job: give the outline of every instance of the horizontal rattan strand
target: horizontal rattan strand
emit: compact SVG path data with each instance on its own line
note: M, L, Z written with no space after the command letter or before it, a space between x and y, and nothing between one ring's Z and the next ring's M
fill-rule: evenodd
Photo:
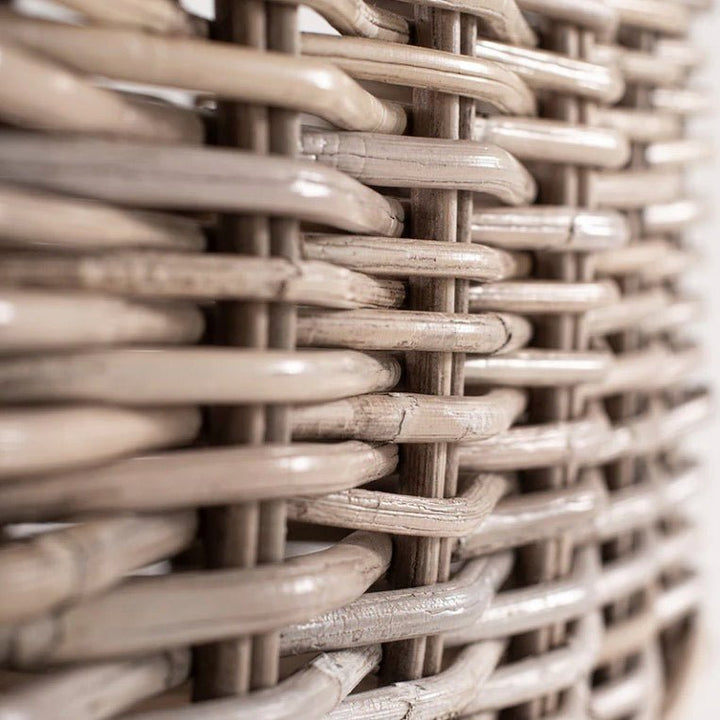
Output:
M28 408L4 408L0 416L0 479L15 478L52 471L58 471L87 466L127 455L165 446L183 444L193 439L200 427L199 411L187 409L137 409L82 405L61 407Z
M563 532L570 533L578 543L589 540L606 541L642 526L647 526L678 509L683 507L696 496L699 487L698 466L689 465L664 472L661 478L647 479L641 484L608 493L595 470L585 470L580 483L570 488L550 491L541 491L510 496L503 499L488 518L471 533L459 541L453 555L462 560L547 539Z
M559 206L533 206L521 208L500 208L476 209L472 222L472 241L510 250L525 250L559 252L578 251L596 252L624 245L629 241L630 233L625 218L619 213L611 210L595 211Z
M604 488L590 471L585 471L580 482L569 488L512 495L503 499L488 518L472 532L459 540L454 552L454 558L464 560L504 549L517 547L569 532L574 537L583 535L588 526L592 528L596 518L600 517L606 494Z
M274 687L258 691L246 696L221 699L185 706L131 714L126 720L228 720L239 717L255 717L264 720L315 720L336 708L355 686L379 664L382 655L380 646L372 645L367 647L321 655L313 660L309 664Z
M712 100L709 92L687 88L655 88L651 94L651 101L653 109L657 112L664 112L683 116L700 114L708 112L712 107Z
M400 133L405 128L405 113L399 106L377 99L331 64L308 58L295 58L290 66L283 54L258 50L199 39L169 38L131 30L96 27L80 27L24 18L4 12L0 20L0 38L37 51L77 71L118 80L178 88L216 95L222 98L283 107L315 114L347 130ZM343 103L336 102L339 96L343 96Z
M579 60L557 53L541 50L514 47L487 40L481 40L476 43L475 52L477 57L500 64L520 76L530 88L536 91L548 91L587 98L604 103L613 103L623 95L624 83L619 70Z
M513 351L525 346L531 337L532 329L525 317L503 313L454 314L397 310L359 310L341 311L301 310L297 324L297 346L334 347L364 350L464 352L491 354Z
M35 185L50 190L81 194L93 199L145 207L266 213L272 215L292 216L349 231L395 236L401 234L403 217L400 206L344 174L313 162L275 157L264 157L226 149L129 144L83 138L61 138L6 132L0 134L0 180Z
M196 300L230 299L296 303L342 309L369 307L397 307L403 304L406 292L402 283L391 280L382 280L327 263L315 261L292 261L281 258L260 258L218 254L206 255L124 251L80 256L28 254L0 255L0 281L3 285L88 290L144 298L180 298ZM147 307L118 300L104 300L108 319L121 315L120 310ZM65 293L69 303L74 297L79 317L83 310L80 296ZM0 298L10 296L13 292L0 291ZM90 315L88 325L98 325ZM66 325L60 322L61 330L66 331ZM174 306L169 306L165 313L170 313ZM96 332L103 329L87 328Z
M643 718L656 717L660 710L660 702L663 692L662 661L658 654L658 649L651 644L640 651L638 661L621 676L605 683L593 689L589 710L595 720L613 720L629 716Z
M473 139L477 142L485 142L496 145L506 150L522 161L536 161L546 163L558 163L609 168L619 168L627 162L630 154L630 147L626 138L616 130L544 119L509 117L476 118L473 130Z
M586 0L580 4L573 0L518 0L518 3L523 10L557 21L579 26L595 32L602 38L611 36L615 31L617 23L616 13L602 0Z
M530 269L530 256L478 244L450 243L439 241L351 235L337 235L309 234L304 237L303 254L306 259L328 262L373 275L397 277L438 277L459 278L490 281L498 281L527 275Z
M609 353L585 351L560 351L530 348L526 350L486 358L470 357L465 361L465 387L476 385L531 387L556 387L576 385L592 382L602 382L612 363L612 357Z
M468 534L490 514L507 487L506 481L500 475L481 475L473 479L460 494L452 498L427 498L363 489L351 489L317 497L297 496L288 501L288 518L309 523L421 537L455 538Z
M670 170L629 170L614 172L594 173L590 179L590 192L593 202L601 207L626 210L638 209L651 204L672 202L680 198L683 192L683 174L674 168Z
M86 79L3 40L0 44L3 60L0 70L0 117L7 122L36 130L95 134L164 144L182 142L197 144L202 142L204 131L202 123L196 113L157 102L145 101L127 97L108 89L101 88Z
M685 229L685 227L697 221L702 217L703 211L702 204L692 199L684 198L670 203L655 204L644 208L642 215L643 225L646 233L650 234L679 232Z
M509 281L495 283L475 284L470 287L468 294L470 312L478 312L491 310L527 314L585 313L594 308L609 306L620 299L620 291L613 281L585 282L563 282L533 280Z
M671 296L664 288L652 288L638 292L626 295L614 304L596 308L588 312L585 317L586 329L588 333L595 336L615 333L641 325L649 317L662 312L671 305Z
M573 463L592 464L602 446L609 440L611 431L605 418L597 413L588 417L573 421L514 427L505 433L485 440L463 443L460 448L460 463L462 469L470 471L510 471Z
M4 521L48 520L109 511L145 511L226 504L236 502L289 497L298 494L321 494L362 485L392 473L397 463L397 448L390 444L377 447L353 441L347 443L274 445L187 450L132 458L89 471L57 473L27 481L0 485L0 496L3 500L0 515ZM242 472L228 474L228 469L242 467ZM201 475L203 483L196 482Z
M702 361L703 355L699 348L695 346L674 350L662 344L655 344L641 351L629 352L615 358L606 376L597 383L588 384L578 390L584 398L594 398L635 391L649 393L657 392L680 384L698 368Z
M4 288L0 290L0 304L4 319L0 327L0 356L7 353L33 352L92 346L135 344L165 344L192 343L200 338L204 330L204 318L196 308L186 303L147 303L104 295L62 292L8 289Z
M708 160L712 156L713 148L710 142L696 138L682 139L653 144L647 147L645 151L645 160L650 167L663 167L678 165L684 165Z
M635 109L635 108L597 106L590 109L590 121L597 126L611 128L622 133L631 141L641 143L660 142L678 139L682 135L683 127L682 119L675 115Z
M522 205L532 201L536 191L535 182L525 168L509 153L499 147L467 141L360 133L313 131L302 135L302 155L372 186L467 190L485 194L511 205Z
M683 35L687 32L690 20L690 14L688 8L681 3L669 2L665 0L606 0L607 4L617 12L620 24L675 36Z
M401 376L398 363L389 357L337 350L296 352L251 350L215 347L197 348L153 348L121 349L14 358L0 361L0 398L6 402L61 401L104 401L124 404L147 405L266 403L295 403L326 400L391 389Z
M45 612L64 603L93 595L118 583L126 573L156 561L172 556L189 545L197 531L193 513L180 513L172 515L136 517L109 517L42 534L28 541L5 544L0 550L0 583L4 588L0 601L0 624L14 623Z
M655 46L655 54L660 58L667 58L689 69L695 68L702 63L705 58L705 52L688 38L659 37L656 41Z
M318 13L343 35L357 36L402 43L407 42L409 37L409 27L407 21L401 15L376 6L363 0L303 0L302 4ZM296 5L298 0L274 0L278 2Z
M175 35L193 35L192 18L171 0L143 0L139 2L132 0L115 0L111 5L101 0L59 0L60 4L80 13L94 23L121 26L133 27L162 34Z
M569 687L590 670L596 649L600 642L600 619L594 615L582 618L566 646L543 655L500 667L484 683L478 676L484 665L479 662L483 650L492 651L495 663L501 652L503 643L491 642L472 645L462 651L450 667L434 677L394 684L389 687L358 693L346 699L337 710L327 715L328 720L375 720L380 712L389 720L403 720L409 704L416 711L427 711L429 716L452 709L457 713L472 713L516 705L547 693Z
M208 571L135 579L101 596L85 600L71 607L11 630L0 630L0 656L10 654L5 660L13 666L24 667L81 659L105 658L149 652L161 648L178 647L247 634L257 634L307 619L360 597L388 568L391 552L390 538L386 535L357 532L350 535L329 549L290 559L281 564L270 564L248 569Z
M284 630L281 641L282 653L294 654L339 647L363 646L375 642L420 636L432 632L449 631L483 615L499 587L508 575L512 564L511 554L506 553L469 562L449 581L431 586L380 591L364 595L345 607L335 609Z
M0 246L33 250L62 251L94 251L107 249L142 248L181 252L202 250L205 243L200 225L184 217L158 213L125 210L95 201L73 198L7 185L0 185Z
M426 48L395 43L317 34L303 34L301 45L303 54L326 59L355 79L379 82L406 87L415 87L474 98L505 114L527 115L536 113L535 96L515 73L504 68L501 64Z
M647 413L635 417L619 426L615 427L610 438L597 454L596 461L600 463L610 462L626 456L638 456L650 454L668 446L675 446L683 435L691 431L708 418L711 410L710 401L706 394L700 393L682 401L673 407L660 409L654 405Z
M701 299L682 297L672 300L666 308L660 313L648 316L641 324L641 329L646 335L661 334L673 330L682 329L702 318L704 314L704 307Z
M685 79L687 69L684 63L678 61L671 56L631 49L617 45L596 45L590 52L592 61L600 64L611 65L615 64L619 67L627 84L638 84L652 86L672 86L682 83Z
M31 717L35 720L57 720L59 709L74 720L103 720L129 709L138 702L158 694L181 683L187 676L190 658L186 650L120 662L104 663L69 669L38 677L17 688L4 692L0 700L0 717Z
M512 44L533 46L537 43L537 38L514 0L403 0L404 2L427 7L460 12L477 17L480 21L481 29L489 35L505 42Z
M505 433L485 440L462 443L460 451L460 463L463 470L479 472L498 472L537 468L560 464L578 464L582 465L601 464L622 458L649 454L669 443L673 443L708 417L710 410L710 403L707 395L701 392L696 396L692 395L670 408L653 407L648 411L612 428L602 416L594 414L587 418L570 422L550 423L542 425L514 427Z
M647 280L660 280L679 275L690 267L697 259L693 253L679 248L668 240L647 238L628 246L598 253L593 256L592 263L596 274L614 276L638 275Z
M393 393L358 396L328 403L314 404L295 407L292 412L293 438L311 440L321 439L328 440L351 439L400 443L417 442L447 442L491 436L507 430L525 408L526 399L523 392L501 387L484 395L465 397L442 397L405 393Z
M480 688L485 686L504 649L504 643L493 642L480 644L464 649L451 666L438 675L417 680L396 683L390 686L354 694L348 698L334 711L326 716L327 720L403 720L409 710L417 714L421 712L430 718L449 713L459 714L471 701Z
M592 612L596 607L595 585L602 581L596 548L584 547L577 553L568 576L560 579L505 591L496 595L485 613L446 635L445 640L449 647L494 639L501 640L506 637L534 630L551 624L579 618Z

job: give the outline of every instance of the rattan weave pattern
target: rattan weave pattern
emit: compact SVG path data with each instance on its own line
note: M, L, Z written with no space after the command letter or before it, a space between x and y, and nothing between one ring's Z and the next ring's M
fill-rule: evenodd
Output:
M682 234L701 209L685 192L684 167L708 155L704 142L684 136L688 117L706 108L690 77L700 59L689 36L691 18L705 3L678 0L304 0L336 34L301 33L295 0L216 0L214 21L201 20L173 0L57 0L60 17L28 14L22 1L0 9L0 530L0 720L181 720L292 719L657 720L679 692L692 648L700 590L694 564L692 503L701 474L681 442L708 415L709 397L690 380L702 357L687 331L701 307L682 290L681 276L697 259Z

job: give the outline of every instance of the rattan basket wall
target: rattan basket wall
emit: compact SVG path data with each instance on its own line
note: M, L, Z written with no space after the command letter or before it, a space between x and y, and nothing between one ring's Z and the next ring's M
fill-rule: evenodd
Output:
M661 717L676 695L691 653L699 595L688 504L698 485L697 469L679 445L708 412L708 397L688 381L699 356L687 333L699 304L682 293L679 277L695 258L681 236L699 208L684 192L684 165L707 154L703 143L684 137L686 118L705 104L687 82L700 58L685 35L701 2L686 0L304 0L336 33L301 33L293 0L216 0L215 21L200 20L170 0L62 0L53 18L29 14L26 3L4 5L0 17L0 394L0 720L432 719L650 720Z

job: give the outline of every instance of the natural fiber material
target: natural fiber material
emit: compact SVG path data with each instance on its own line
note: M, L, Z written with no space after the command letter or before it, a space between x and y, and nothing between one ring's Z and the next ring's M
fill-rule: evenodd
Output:
M689 78L700 60L686 33L700 2L650 0L306 0L337 34L301 33L292 0L216 0L213 22L194 17L173 0L59 0L60 18L23 15L23 4L0 13L0 398L0 720L149 720L474 718L478 720L656 720L681 688L693 642L699 598L689 505L699 484L698 469L681 449L682 438L707 416L709 398L689 381L701 354L684 332L699 310L679 281L696 257L681 236L701 210L684 190L684 166L708 154L704 142L683 136L687 117L706 107Z

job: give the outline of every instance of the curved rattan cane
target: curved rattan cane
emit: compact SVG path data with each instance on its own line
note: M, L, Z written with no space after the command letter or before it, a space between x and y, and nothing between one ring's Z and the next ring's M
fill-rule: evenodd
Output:
M702 60L686 30L704 3L663 0L214 0L214 20L201 20L174 0L61 0L55 16L26 15L22 4L0 13L0 512L0 718L99 720L358 720L456 717L477 720L660 720L686 674L703 589L697 575L692 507L703 473L681 445L711 411L707 394L689 383L703 356L686 331L702 311L702 301L683 291L683 274L699 260L682 235L704 210L690 193L684 169L710 155L705 141L685 135L688 118L707 110L707 98L690 77ZM301 33L298 4L320 15L335 34Z

